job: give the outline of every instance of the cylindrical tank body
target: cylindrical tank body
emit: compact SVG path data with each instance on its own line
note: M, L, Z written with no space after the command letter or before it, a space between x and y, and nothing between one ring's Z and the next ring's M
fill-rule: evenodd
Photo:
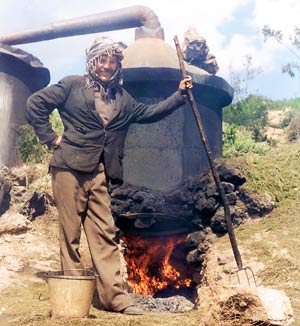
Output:
M41 62L36 58L23 50L17 49L7 45L0 44L0 163L10 166L17 164L17 149L16 145L19 126L25 123L25 109L26 101L29 95L48 84L50 79L50 75L48 69L44 68Z
M208 166L207 158L192 111L187 102L184 106L162 120L151 124L134 125L130 127L125 146L124 169L125 182L138 186L144 186L148 188L167 192L174 189L188 176L193 176L204 172ZM156 103L170 95L177 89L181 76L176 51L162 40L157 38L145 38L139 39L126 49L123 65L124 86L133 96L137 101L148 103ZM222 108L232 102L233 90L227 82L221 78L210 74L203 70L191 65L187 65L187 73L193 77L193 93L198 106L209 144L215 158L222 156Z

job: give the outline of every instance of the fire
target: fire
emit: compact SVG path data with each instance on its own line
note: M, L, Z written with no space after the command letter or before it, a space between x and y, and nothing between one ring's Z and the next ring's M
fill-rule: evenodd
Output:
M191 277L191 268L185 263L184 242L185 236L174 236L172 237L149 238L131 237L127 237L123 239L127 245L125 257L127 263L128 277L128 283L133 292L137 294L152 295L161 290L168 288L174 288L178 289L182 287L190 287L192 282Z

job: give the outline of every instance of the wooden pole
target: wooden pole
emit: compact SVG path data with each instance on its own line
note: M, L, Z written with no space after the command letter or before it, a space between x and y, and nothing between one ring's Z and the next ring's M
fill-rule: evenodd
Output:
M242 269L243 267L241 256L238 247L232 224L230 211L228 202L226 197L225 192L216 169L213 159L213 156L208 143L196 103L194 99L193 94L191 89L187 89L187 96L193 112L197 126L199 130L200 136L204 146L212 173L214 179L222 201L223 203L225 219L227 227L229 237L234 256L238 269ZM183 56L177 36L175 36L174 39L175 47L176 45L177 54L182 75L182 79L183 78L187 77L184 63Z

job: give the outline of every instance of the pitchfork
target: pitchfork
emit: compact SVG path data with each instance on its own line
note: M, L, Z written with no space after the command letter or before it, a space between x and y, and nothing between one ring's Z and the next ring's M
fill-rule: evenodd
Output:
M191 89L187 87L187 96L193 112L205 150L212 173L215 182L220 195L221 199L223 203L225 219L227 227L229 237L230 241L237 267L237 270L231 271L230 274L232 275L236 275L238 282L240 282L239 272L244 271L249 285L250 285L250 279L253 279L256 286L254 274L250 267L244 267L242 261L240 253L238 247L235 235L233 228L229 206L225 193L224 189L221 182L214 163L211 150L210 150L205 133L194 97ZM176 47L182 78L186 78L186 72L184 63L183 56L177 36L174 36L174 42Z

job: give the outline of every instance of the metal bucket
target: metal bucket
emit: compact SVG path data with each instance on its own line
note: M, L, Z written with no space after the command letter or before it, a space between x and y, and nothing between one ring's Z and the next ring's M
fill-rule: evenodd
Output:
M46 277L49 289L49 293L51 313L52 318L82 318L88 316L94 292L97 275L92 270L65 270L63 271L56 271L47 273Z

